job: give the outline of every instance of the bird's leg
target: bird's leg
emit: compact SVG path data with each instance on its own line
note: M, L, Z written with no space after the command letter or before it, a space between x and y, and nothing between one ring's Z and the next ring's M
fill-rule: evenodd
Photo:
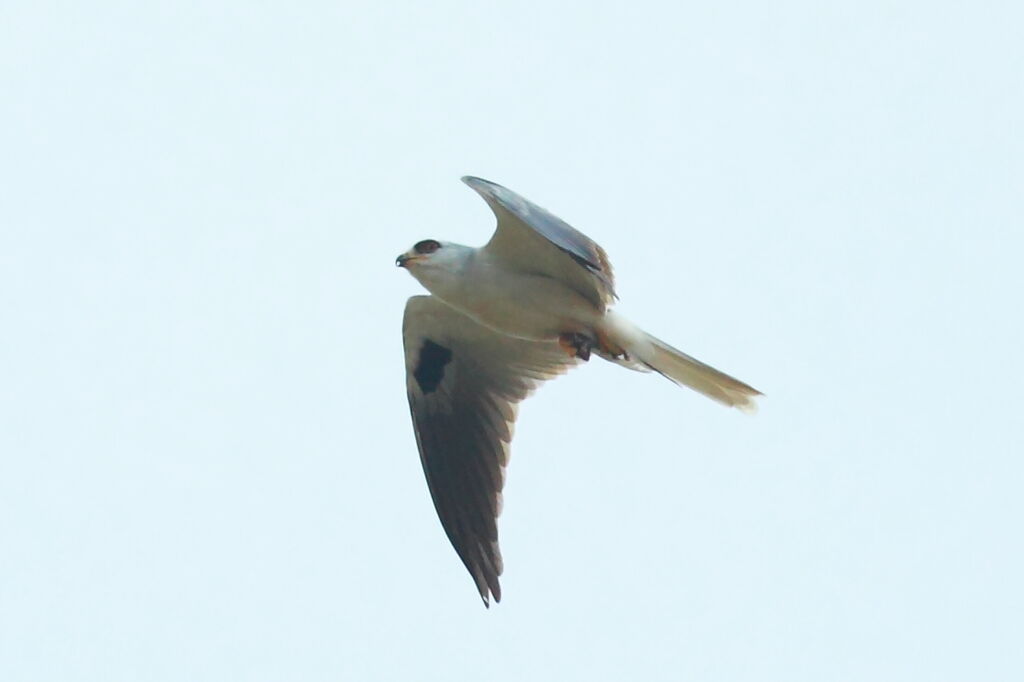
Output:
M598 330L596 332L598 345L601 351L604 355L616 360L621 359L629 361L630 357L626 351L621 347L611 342L607 335Z
M579 333L571 332L560 335L559 340L559 345L567 352L570 357L577 357L585 361L589 360L594 341L585 335Z

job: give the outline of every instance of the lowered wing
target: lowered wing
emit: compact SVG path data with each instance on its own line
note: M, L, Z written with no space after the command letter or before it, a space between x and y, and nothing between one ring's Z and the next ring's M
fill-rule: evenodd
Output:
M503 485L518 403L544 381L559 375L578 362L554 343L536 342L504 336L484 327L432 296L415 296L407 301L403 326L408 396L421 460L434 505L447 536L473 578L486 606L491 594L499 602L501 596L499 580L503 567L499 546L496 520L501 511Z

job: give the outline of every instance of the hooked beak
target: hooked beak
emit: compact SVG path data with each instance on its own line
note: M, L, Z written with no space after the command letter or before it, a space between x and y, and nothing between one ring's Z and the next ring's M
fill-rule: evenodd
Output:
M417 261L421 258L418 256L410 256L406 254L403 254L398 256L395 263L397 267L406 267L408 263Z

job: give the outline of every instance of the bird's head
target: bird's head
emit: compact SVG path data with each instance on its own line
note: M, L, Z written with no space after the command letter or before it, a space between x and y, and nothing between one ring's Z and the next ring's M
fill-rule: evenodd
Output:
M432 292L455 282L474 249L462 245L430 239L426 239L416 243L410 250L398 256L396 265L408 270L411 275Z

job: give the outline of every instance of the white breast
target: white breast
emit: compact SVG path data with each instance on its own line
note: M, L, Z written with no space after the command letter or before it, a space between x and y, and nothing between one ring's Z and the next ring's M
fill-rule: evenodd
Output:
M481 258L464 271L459 289L448 303L468 314L482 324L509 335L534 340L554 339L565 332L585 332L593 329L601 315L588 300L562 282L548 277L526 273L508 271Z

